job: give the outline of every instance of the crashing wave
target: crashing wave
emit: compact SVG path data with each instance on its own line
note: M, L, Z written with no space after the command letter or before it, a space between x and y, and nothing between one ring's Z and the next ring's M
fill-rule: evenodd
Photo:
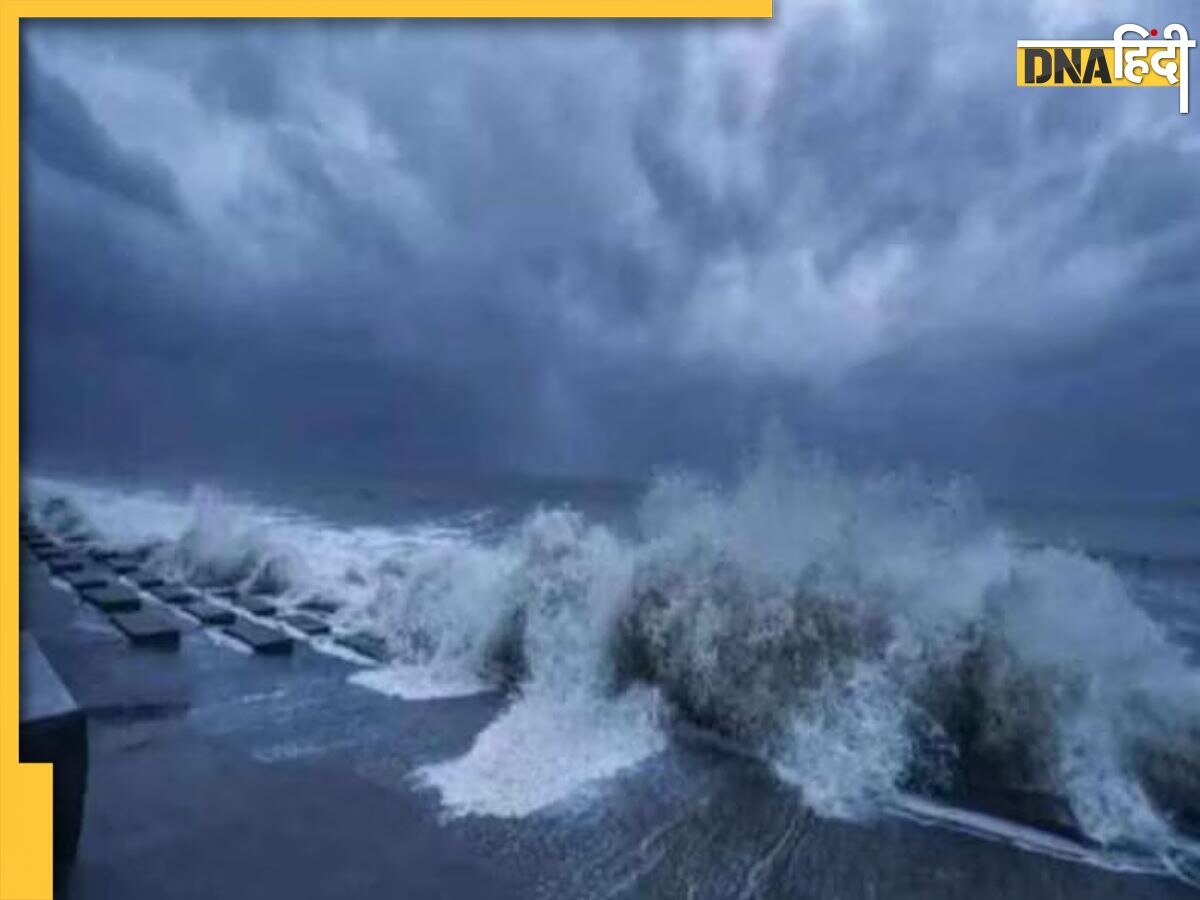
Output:
M269 589L288 601L319 595L338 597L341 617L385 636L401 670L439 673L450 681L483 681L513 689L516 706L503 722L546 721L516 707L533 702L562 710L640 710L660 707L765 759L822 814L860 817L885 807L905 792L968 799L1006 792L1065 807L1056 824L1081 830L1101 846L1174 850L1200 825L1200 675L1154 620L1136 605L1114 569L1079 552L1028 546L991 520L965 485L931 485L914 474L855 477L828 461L768 451L728 487L681 476L661 478L645 497L635 534L624 534L568 508L536 510L509 531L483 539L463 529L345 529L199 492L188 503L125 495L120 517L111 508L113 491L34 481L35 511L51 522L86 523L114 542L154 548L155 564L194 581ZM456 785L464 806L474 809L468 767L441 769L430 781ZM663 715L636 712L640 747L654 747L645 730ZM500 738L484 732L478 752L493 764Z

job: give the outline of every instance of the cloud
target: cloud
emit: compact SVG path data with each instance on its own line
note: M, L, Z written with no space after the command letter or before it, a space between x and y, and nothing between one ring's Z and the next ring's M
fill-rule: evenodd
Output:
M23 53L22 94L22 144L48 166L150 212L174 219L181 218L182 209L170 170L152 156L126 151L97 123L79 97L65 81L41 70L32 55Z
M278 73L266 51L247 41L228 44L215 51L199 68L192 79L193 90L200 100L217 108L253 120L266 120L280 113L284 98L283 86L278 82Z
M139 377L194 400L206 422L254 424L286 447L335 421L367 457L477 466L632 472L670 460L727 461L773 410L812 442L877 459L914 458L980 472L1032 470L1051 480L1089 453L1111 479L1119 448L1141 441L1125 475L1164 463L1156 477L1175 478L1183 438L1164 410L1186 413L1187 355L1172 324L1190 321L1196 292L1200 140L1170 91L1017 91L1012 84L1012 43L1026 37L1102 37L1129 15L1115 4L854 2L796 0L769 23L187 23L99 27L39 22L26 29L28 94L27 247L38 308L25 339L40 348L87 321L87 354L115 370L136 364ZM234 414L196 368L162 375L180 350L224 369L227 394L257 411ZM155 386L138 399L163 431L181 429ZM301 375L328 380L313 409L289 395ZM75 364L42 353L41 385L69 380ZM100 375L96 403L118 404L118 392ZM63 425L36 430L47 443L78 432ZM1055 402L1071 403L1074 421L1055 425ZM1100 451L1088 433L1116 436ZM1162 5L1140 14L1164 23ZM1035 446L1061 447L1039 462Z

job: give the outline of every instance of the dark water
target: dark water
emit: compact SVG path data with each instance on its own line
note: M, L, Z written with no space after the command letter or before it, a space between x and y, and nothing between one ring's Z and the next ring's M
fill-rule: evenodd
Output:
M898 788L1061 830L1089 852L1131 853L1148 864L1190 853L1191 838L1175 828L1200 811L1200 696L1195 667L1200 659L1200 511L1184 502L987 502L919 481L864 477L827 466L766 462L729 483L456 477L228 480L197 494L188 478L113 482L55 476L30 480L25 496L50 522L63 515L108 543L155 547L154 562L175 577L245 584L269 568L287 606L316 592L340 598L344 628L367 626L386 639L404 664L512 688L512 703L481 735L443 790L447 810L471 811L450 827L471 832L475 816L511 818L504 840L568 841L580 822L650 814L654 792L684 791L688 806L646 834L614 820L592 834L638 834L639 844L559 875L562 896L594 894L632 864L631 878L654 896L786 896L790 879L808 878L812 896L922 895L899 886L906 859L926 867L941 853L964 853L942 896L958 895L990 857L966 837L936 838L895 814ZM722 738L726 750L698 752L672 739L664 758L644 725L660 704L674 720ZM583 793L547 793L547 809L575 809L541 830L537 783L522 784L525 773L542 770ZM864 840L891 862L883 880L856 871L855 856ZM1045 818L1026 803L983 801L1014 789L1033 793L1067 812ZM619 792L591 805L597 783L640 784L626 812ZM912 721L913 709L939 718L936 734L952 731L952 748ZM985 739L975 747L960 735L963 703ZM652 690L649 704L620 693L629 674ZM754 766L683 763L713 755L756 759ZM880 652L877 637L903 634L898 654ZM713 805L753 806L751 813L721 817ZM997 821L972 830L1012 842ZM1034 757L995 745L1014 736ZM967 635L981 643L964 657L958 645ZM827 858L814 870L811 840ZM936 771L952 768L950 790ZM815 672L795 660L819 659Z

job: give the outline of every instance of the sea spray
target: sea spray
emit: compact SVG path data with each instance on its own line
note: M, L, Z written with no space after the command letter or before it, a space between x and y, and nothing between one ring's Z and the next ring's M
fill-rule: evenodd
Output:
M1028 547L990 518L967 485L929 484L915 473L855 475L822 458L801 458L775 448L763 453L729 486L680 475L660 478L646 495L634 533L619 532L572 509L541 509L500 534L478 535L429 523L405 529L342 529L313 519L197 495L191 502L170 502L58 482L30 482L36 514L87 523L115 542L153 544L162 563L198 578L218 573L248 585L270 560L287 574L277 582L285 604L321 592L342 600L339 623L378 630L398 656L396 672L430 672L423 685L490 683L511 691L511 705L465 756L422 773L457 811L511 813L528 810L643 758L660 745L664 717L679 716L762 757L824 815L863 816L891 803L903 790L968 798L972 791L1010 788L1064 798L1078 826L1101 844L1174 849L1177 824L1191 824L1200 805L1200 676L1154 620L1135 605L1114 569L1077 551ZM119 500L129 518L153 509L160 527L117 521L105 507ZM528 761L536 749L519 735L538 732L549 756L541 768ZM538 770L547 791L537 792L519 774ZM509 785L488 805L486 784Z
M416 775L419 781L437 789L451 815L471 814L509 816L530 814L575 797L581 789L594 788L603 780L644 761L665 747L666 737L660 722L664 713L657 690L638 686L599 704L581 694L573 696L556 691L535 690L519 697L478 735L470 750L461 757L421 768Z

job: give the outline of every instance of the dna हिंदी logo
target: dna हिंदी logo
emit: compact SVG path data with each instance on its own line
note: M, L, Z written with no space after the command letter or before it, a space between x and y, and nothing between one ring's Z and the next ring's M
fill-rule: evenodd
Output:
M1017 85L1023 87L1100 86L1119 87L1179 87L1179 113L1189 113L1189 87L1188 66L1190 50L1197 45L1182 24L1170 24L1163 29L1161 39L1157 27L1149 30L1131 22L1115 29L1111 40L1083 41L1053 40L1022 40L1017 43Z

